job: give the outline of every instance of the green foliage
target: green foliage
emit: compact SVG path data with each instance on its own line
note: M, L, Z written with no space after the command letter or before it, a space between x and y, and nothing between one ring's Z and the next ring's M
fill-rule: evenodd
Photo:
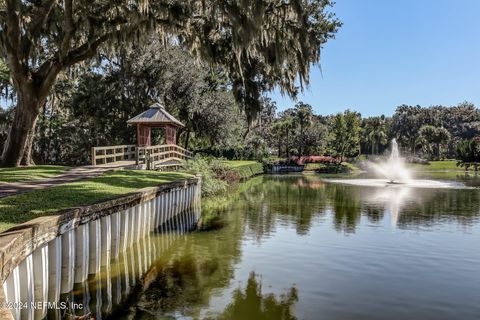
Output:
M198 174L202 176L202 193L207 196L220 195L225 193L228 189L228 187L244 179L263 173L263 167L261 163L253 161L230 161L209 157L202 157L197 155L194 159L188 160L184 163L184 171L193 174Z
M388 144L387 119L383 116L378 116L362 119L361 128L362 126L361 137L361 142L363 146L362 151L366 153L368 149L370 154L378 154L385 149Z
M0 232L16 224L24 222L37 217L52 214L60 210L82 205L86 205L91 204L117 196L135 191L142 188L155 186L166 183L191 177L191 175L183 173L171 172L141 171L139 170L119 170L106 173L100 176L85 180L65 184L40 190L33 191L3 198L0 199Z
M275 0L247 1L170 1L64 1L29 1L11 0L0 7L0 44L16 89L18 105L10 136L1 159L3 165L18 166L22 160L30 164L31 139L39 113L60 74L83 62L88 62L97 57L110 56L121 62L124 47L136 46L140 47L150 41L149 36L154 35L163 41L177 43L213 66L225 70L234 97L245 113L250 125L262 108L261 98L263 93L276 87L294 97L298 90L297 82L308 84L310 67L320 61L320 50L325 43L334 36L341 24L329 9L333 5L329 0L315 1L292 1L279 3Z
M18 182L37 179L48 178L62 173L70 167L60 166L42 165L40 166L25 167L9 168L0 168L0 182Z
M213 77L222 77L222 73L212 71L205 65L197 62L186 52L177 46L165 46L153 39L149 45L135 50L126 50L122 59L118 61L105 60L101 67L58 82L39 119L37 126L37 137L34 147L34 158L41 163L52 163L85 164L89 162L89 149L94 146L135 143L135 129L125 123L128 119L142 112L154 101L163 100L168 111L184 123L187 127L179 133L178 142L191 149L207 146L222 148L238 144L245 118L241 114L234 102L232 94L225 85L225 81ZM153 143L160 144L164 141L162 130L153 130Z
M457 154L457 159L464 163L475 162L480 162L480 138L474 138L476 139L464 140L457 144L457 150L456 156Z
M436 156L439 160L441 156L441 146L447 144L450 139L451 135L445 128L441 127L437 127L430 125L424 125L420 128L417 141L421 145L424 152L430 157Z
M8 98L10 97L11 89L10 75L10 71L8 67L3 60L0 59L0 94L5 97Z
M313 109L310 105L299 102L292 108L286 110L279 114L276 120L272 123L270 144L277 147L277 153L278 157L290 157L291 155L300 156L305 155L320 154L324 152L326 144L327 128L324 119L313 114Z
M419 106L411 106L403 105L398 107L391 120L390 133L391 138L396 138L400 145L412 154L416 154L420 150L430 157L434 154L438 158L455 156L457 143L462 140L471 139L480 134L480 110L470 103L464 102L452 107L438 106L434 106L427 108L423 108ZM436 138L432 127L437 128L442 131ZM431 126L426 129L420 130L425 126Z
M344 157L355 157L359 155L360 149L360 117L358 113L347 110L343 113L339 113L331 119L330 130L331 134L329 140L329 144L331 155L339 158L340 162L343 162Z
M305 170L310 171L314 171L318 173L323 173L328 174L332 173L336 174L341 173L351 173L355 172L359 170L356 166L350 163L346 162L341 162L343 163L336 163L338 164L330 163L315 163L307 164L307 166Z
M14 109L12 108L4 109L0 107L0 150L3 150L4 144L7 138L10 125L13 120Z
M222 161L214 158L208 158L197 156L194 159L188 160L185 163L183 167L185 172L192 174L199 175L202 177L202 195L208 196L217 195L226 192L228 185L227 181L219 179L228 168Z

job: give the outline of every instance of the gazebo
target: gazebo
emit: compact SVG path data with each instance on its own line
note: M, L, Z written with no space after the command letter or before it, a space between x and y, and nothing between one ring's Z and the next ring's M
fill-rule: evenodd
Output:
M152 104L148 110L132 118L127 121L128 124L135 124L137 127L137 145L144 147L151 146L151 128L164 128L165 132L165 143L176 145L176 137L177 129L185 126L165 110L164 106L159 103Z

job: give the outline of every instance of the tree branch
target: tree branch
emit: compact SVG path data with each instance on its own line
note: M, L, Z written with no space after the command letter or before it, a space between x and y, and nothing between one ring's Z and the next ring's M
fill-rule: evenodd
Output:
M59 51L59 59L61 63L67 54L71 44L71 39L74 31L73 18L73 6L72 4L73 0L65 0L64 11L64 31L65 33L60 46Z
M18 77L25 78L25 73L24 66L22 62L23 58L22 54L19 52L21 39L20 24L19 18L17 14L18 8L18 2L15 0L6 0L6 33L4 30L6 37L4 45L6 50L8 62L11 67L11 71Z
M39 7L35 15L34 14L31 21L26 29L26 35L23 36L21 40L22 49L22 53L25 60L29 58L30 51L35 41L39 38L42 31L42 27L45 23L55 3L55 0L49 0L45 1L43 5Z
M45 23L46 20L52 9L54 4L55 4L55 0L48 0L50 1L45 1L45 3L40 7L39 8L36 15L32 18L32 22L30 23L28 27L29 33L32 38L37 38L41 32L42 28L41 28Z

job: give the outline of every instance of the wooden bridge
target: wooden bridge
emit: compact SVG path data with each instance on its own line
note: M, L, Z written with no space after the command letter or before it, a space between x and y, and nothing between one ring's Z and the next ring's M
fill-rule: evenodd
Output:
M184 160L190 159L193 155L193 153L175 144L166 144L164 145L159 145L140 147L133 145L121 145L113 146L93 147L91 151L91 163L95 166L113 166L152 170L163 170L179 168Z
M177 129L185 126L170 114L169 114L160 103L153 103L149 109L127 121L128 125L136 125L137 129L137 145L119 145L113 146L93 147L91 151L91 162L93 166L135 168L139 169L158 170L174 169L179 167L183 160L191 158L193 153L177 145L176 142ZM165 144L161 145L151 145L151 129L164 129Z

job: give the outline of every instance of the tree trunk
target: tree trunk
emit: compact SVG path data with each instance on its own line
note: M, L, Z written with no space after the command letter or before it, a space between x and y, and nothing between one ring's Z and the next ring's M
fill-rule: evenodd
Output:
M55 103L53 99L52 97L52 100L50 114L49 121L48 140L46 149L45 162L46 163L50 162L52 145L52 140L53 122L52 124L54 114L55 110L54 112ZM124 140L127 141L129 140Z
M14 119L9 131L2 155L1 162L2 166L15 167L20 165L27 149L27 160L31 153L31 147L26 144L33 142L33 137L29 139L30 132L34 133L35 126L39 111L45 99L37 96L35 86L31 85L26 85L15 89L17 89L17 105L15 111Z
M288 128L286 131L286 155L288 159L290 157L289 150L289 137Z
M185 143L184 148L188 150L188 147L190 135L190 130L187 129L186 132Z
M30 130L29 130L26 142L25 150L21 161L21 165L28 166L32 166L36 164L33 160L32 153L32 149L35 136L35 133L37 118L35 118L34 122Z

